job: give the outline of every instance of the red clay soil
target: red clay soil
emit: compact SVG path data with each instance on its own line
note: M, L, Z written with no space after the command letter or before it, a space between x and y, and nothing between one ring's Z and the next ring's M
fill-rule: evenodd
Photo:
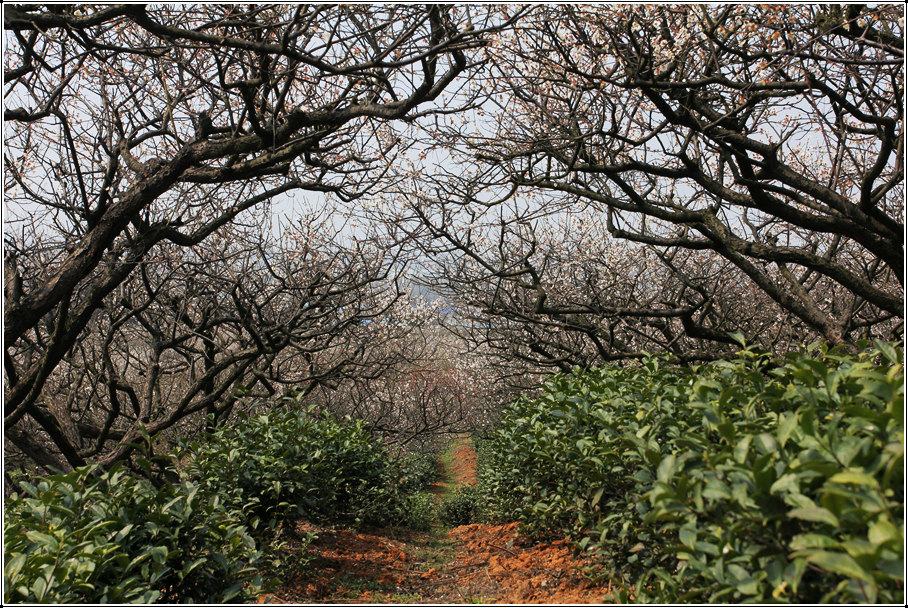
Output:
M442 479L432 484L430 491L438 497L443 496L449 489L462 485L476 485L476 456L469 437L460 437L455 442L452 450L451 465L443 472Z
M595 568L591 562L574 556L574 552L567 539L543 544L533 544L517 532L518 522L504 525L473 524L456 528L449 534L461 543L458 549L459 553L448 569L463 568L465 572L458 584L469 585L473 580L485 578L494 584L489 588L495 603L557 603L572 604L605 602L612 589L607 585L595 584L579 570L584 567Z
M476 485L476 455L469 440L464 441L458 441L453 452L450 473L453 479L455 485Z
M284 576L285 584L273 594L261 597L258 602L279 603L555 603L563 604L602 603L609 600L610 586L592 583L580 568L595 569L595 564L576 556L567 540L536 545L518 533L518 523L501 525L475 524L457 527L446 533L420 533L407 530L389 530L364 533L345 530L314 529L301 523L300 532L315 531L319 537L304 550L314 558L301 572ZM459 484L475 482L475 456L469 443L462 441L455 448L449 478Z
M303 571L295 574L272 597L263 596L259 602L300 603L333 602L347 603L367 600L368 591L380 589L393 590L399 586L410 572L404 543L382 535L367 534L346 530L308 529L316 532L319 536L305 551L314 558Z
M318 539L307 550L316 557L306 570L296 575L273 594L259 599L260 603L467 603L574 604L607 602L611 590L608 585L592 583L579 569L585 566L592 568L594 564L575 556L568 542L563 540L544 544L532 544L517 532L518 523L501 525L472 524L455 528L440 542L427 534L412 533L406 537L392 538L386 535L357 533L345 530L320 530Z

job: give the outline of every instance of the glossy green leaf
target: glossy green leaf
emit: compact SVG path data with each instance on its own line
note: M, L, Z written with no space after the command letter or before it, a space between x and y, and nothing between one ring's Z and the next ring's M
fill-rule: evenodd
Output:
M837 528L839 527L839 520L830 510L815 505L810 507L803 507L794 509L788 512L788 515L794 518L814 522L825 523Z
M848 577L859 579L869 583L873 583L873 576L863 568L849 555L842 553L827 551L816 551L804 554L804 556L809 562L826 570Z

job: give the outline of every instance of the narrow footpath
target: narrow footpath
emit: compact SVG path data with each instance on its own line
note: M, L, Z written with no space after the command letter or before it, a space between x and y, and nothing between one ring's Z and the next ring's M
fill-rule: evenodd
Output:
M517 533L517 522L502 525L472 524L449 529L438 522L429 532L418 532L399 528L362 533L343 529L317 529L301 524L298 532L316 532L319 538L305 549L314 558L298 572L285 578L285 584L274 593L260 597L259 603L428 603L432 604L453 603L603 603L610 590L607 585L591 583L581 570L593 567L591 563L575 556L567 540L535 545ZM442 463L444 470L433 491L438 497L463 484L475 484L475 454L468 438L457 440Z

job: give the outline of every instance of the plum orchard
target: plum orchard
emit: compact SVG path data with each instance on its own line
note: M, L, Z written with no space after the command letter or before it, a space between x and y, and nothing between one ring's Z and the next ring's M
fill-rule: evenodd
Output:
M375 437L403 447L428 447L432 436L495 421L496 403L514 387L532 388L541 371L641 358L650 374L628 364L552 380L538 401L523 400L506 411L497 457L508 465L489 485L498 511L580 534L587 547L624 560L613 571L643 599L901 601L902 521L901 353L886 345L902 336L904 313L904 19L902 6L706 5L687 6L201 5L15 5L4 8L4 431L8 489L17 464L64 472L18 488L8 546L6 600L226 600L256 590L257 535L283 532L295 517L391 522L429 511L429 499L413 491L431 471L424 463L402 472ZM741 339L780 356L810 340L841 348L815 357L736 359ZM180 436L206 436L174 470L157 459ZM277 228L272 203L291 204L300 192L312 198L305 211ZM408 297L416 265L421 280L446 299L429 306ZM646 352L667 353L688 367L660 372ZM469 517L479 496L465 492L451 518ZM289 392L320 409L281 408ZM858 345L879 340L875 361ZM123 477L123 465L148 478ZM553 435L567 443L551 453Z
M430 280L477 312L476 339L501 348L507 357L526 357L551 367L640 355L640 350L671 351L684 358L727 356L733 349L729 331L741 331L752 341L784 352L793 341L821 339L831 344L853 343L858 338L897 338L903 329L904 183L904 24L902 8L893 5L833 7L741 4L732 6L541 6L486 47L487 69L477 79L488 99L469 119L424 125L461 165L414 182L401 196L404 231L419 235L422 249L438 262Z
M473 69L467 55L511 18L493 9L466 16L449 7L385 6L52 6L23 5L5 8L5 185L4 399L5 439L40 466L68 469L90 460L108 465L127 457L143 426L153 435L207 412L223 418L240 387L275 394L283 383L314 384L360 373L378 374L365 321L387 319L408 308L391 310L401 291L395 280L403 268L393 253L366 238L347 247L332 237L335 218L305 217L277 243L270 236L269 200L296 192L324 193L347 201L394 183L394 157L402 151L391 123L438 111L440 93Z
M5 451L48 470L127 461L145 433L171 439L232 418L240 394L281 395L291 386L366 420L373 430L404 445L432 433L461 429L495 390L530 385L534 373L668 352L687 363L733 356L738 347L732 332L777 353L814 339L853 348L859 339L897 339L903 328L904 21L899 6L542 6L530 8L425 6L20 6L5 9L5 69L4 388ZM404 297L406 267L418 258L422 280L446 297L453 313L426 315ZM297 192L326 197L323 208L274 231L271 200L287 201ZM351 237L342 226L363 219L376 220ZM440 324L457 336L439 346Z

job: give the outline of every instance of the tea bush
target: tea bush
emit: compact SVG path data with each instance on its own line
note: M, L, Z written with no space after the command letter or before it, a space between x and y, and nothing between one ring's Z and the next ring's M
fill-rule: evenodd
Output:
M416 531L427 531L431 529L432 525L436 518L436 508L434 499L429 493L423 492L415 492L417 493L404 494L401 500L399 510L399 515L394 522Z
M293 565L286 562L282 548L289 523L301 516L315 522L379 525L400 524L427 530L434 518L434 501L422 491L437 473L434 458L423 455L394 460L373 440L361 422L334 419L313 407L301 407L293 397L265 405L274 408L259 416L243 416L235 423L218 427L201 441L183 444L173 457L179 463L180 484L163 484L160 488L117 470L106 472L94 466L37 480L36 485L23 484L30 496L12 496L5 512L5 602L149 603L159 601L223 603L251 599L262 587L259 570L305 566L304 546L314 537L298 538Z
M218 427L203 441L183 445L184 475L198 482L206 494L220 497L226 504L247 514L252 528L257 531L276 529L283 522L303 517L313 522L386 525L406 520L404 499L417 484L395 460L369 434L362 422L348 419L339 421L311 406L301 406L295 398L288 397L275 404L266 413L255 416L242 416L234 423Z
M437 480L439 473L439 463L436 454L413 452L400 457L399 464L401 468L400 490L406 494L425 491Z
M467 484L459 487L439 505L439 519L447 525L454 526L464 525L476 522L479 516L480 510L481 495L476 486Z
M878 350L857 358L827 351L816 357L792 355L765 376L755 374L746 360L719 366L716 378L695 381L689 406L702 414L701 422L676 442L677 449L660 461L652 487L646 495L652 509L645 519L671 535L677 565L656 569L641 580L641 599L656 601L666 597L711 601L759 601L901 603L904 599L904 498L903 494L904 406L902 353L881 343Z
M38 480L35 484L21 483L29 495L8 498L4 515L5 546L4 603L141 603L162 602L219 603L250 600L262 587L257 567L260 557L238 514L227 509L216 499L204 498L192 482L158 488L118 470L104 471L92 465L67 474L54 475Z
M518 400L506 410L500 426L480 450L480 484L497 518L522 520L530 533L570 533L586 549L598 553L609 577L637 590L635 600L653 602L699 601L704 602L900 602L903 598L903 360L901 350L879 342L876 349L854 356L823 349L776 359L744 350L739 360L678 369L655 357L638 366L613 366L551 378L539 398ZM632 599L626 590L617 599Z

